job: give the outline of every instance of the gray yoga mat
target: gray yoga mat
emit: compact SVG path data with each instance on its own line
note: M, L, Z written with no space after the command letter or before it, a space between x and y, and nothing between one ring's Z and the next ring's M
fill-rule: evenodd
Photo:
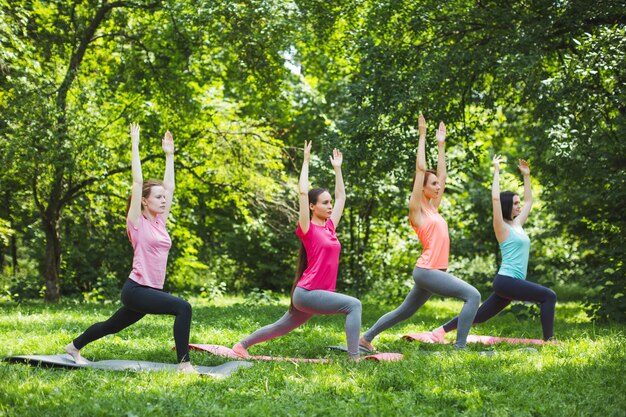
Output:
M327 349L345 351L343 352L348 352L348 350L347 346L341 345L337 345L335 346L325 346ZM359 353L371 353L369 350L361 346L359 346Z
M13 356L5 357L3 360L7 362L20 363L24 363L36 366L62 368L70 369L81 368L92 368L105 370L122 371L177 371L177 365L163 363L133 360L107 360L90 362L86 365L77 365L70 356L66 354L59 354L57 355L35 355ZM252 366L252 363L244 361L231 361L220 365L211 367L207 366L193 366L199 374L222 378L229 376L239 368Z

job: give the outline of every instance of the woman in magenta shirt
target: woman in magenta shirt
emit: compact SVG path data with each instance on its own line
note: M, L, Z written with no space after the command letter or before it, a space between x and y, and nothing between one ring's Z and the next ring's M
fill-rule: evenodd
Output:
M123 306L106 321L94 324L65 347L65 351L73 357L77 364L86 364L79 351L88 344L107 335L116 333L138 321L147 314L166 314L175 316L174 335L179 367L179 371L187 373L195 372L189 360L188 346L192 312L191 306L187 301L163 292L168 255L171 245L171 240L165 226L171 206L175 186L174 175L174 143L170 131L166 132L162 145L166 158L164 181L143 181L139 151L140 128L135 122L130 127L132 147L132 163L133 185L127 213L127 233L134 250L132 271L122 289L121 297Z
M310 157L311 143L304 142L304 159L299 184L299 219L296 232L302 243L296 275L292 289L291 306L284 316L276 322L260 329L238 342L232 349L243 358L248 356L247 348L259 343L281 336L300 326L316 314L346 314L346 331L348 354L351 358L359 358L358 343L361 321L361 304L358 299L335 292L337 275L341 246L335 234L335 229L340 220L346 199L341 170L342 153L335 148L330 160L335 172L335 204L333 208L330 193L325 188L308 189L308 169Z

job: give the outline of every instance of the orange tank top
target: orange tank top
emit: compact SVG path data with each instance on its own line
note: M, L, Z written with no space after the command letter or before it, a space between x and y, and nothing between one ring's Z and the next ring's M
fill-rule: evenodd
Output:
M409 218L409 221L423 246L423 250L421 255L416 262L416 267L427 269L439 269L444 270L448 268L448 263L450 242L447 223L439 213L435 209L422 206L423 223L420 227L416 227Z

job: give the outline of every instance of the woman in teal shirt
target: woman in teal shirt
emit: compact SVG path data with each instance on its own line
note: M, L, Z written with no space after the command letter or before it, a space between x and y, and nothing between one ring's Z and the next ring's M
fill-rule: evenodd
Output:
M530 181L530 169L526 161L520 159L518 167L524 177L524 208L521 207L520 198L514 192L499 192L499 165L502 160L497 154L493 159L494 171L492 190L493 216L493 224L496 237L498 241L502 257L502 263L493 283L493 292L478 310L473 323L478 324L486 321L500 312L514 300L536 302L541 305L540 314L544 340L552 339L554 335L554 323L556 295L553 290L526 280L527 269L530 246L530 240L522 228L532 208L532 191ZM455 318L432 332L433 341L442 342L446 333L457 328L458 317Z

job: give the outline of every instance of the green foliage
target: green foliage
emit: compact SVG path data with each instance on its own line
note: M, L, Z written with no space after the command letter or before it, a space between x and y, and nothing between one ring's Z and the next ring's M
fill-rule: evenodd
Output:
M255 288L284 291L290 288L299 241L294 237L297 197L294 191L301 157L299 148L305 139L315 141L310 184L332 186L333 176L326 159L335 146L343 149L348 202L338 234L344 246L338 288L376 300L401 300L420 246L406 220L408 194L414 171L417 114L423 112L429 122L427 156L430 167L436 164L433 130L439 119L447 122L447 192L441 210L451 229L453 272L487 293L499 256L491 225L489 159L496 152L510 160L503 173L503 187L519 191L521 183L513 162L520 157L530 159L536 202L527 227L533 243L529 279L584 294L593 318L623 318L626 313L624 247L626 186L625 109L626 9L621 1L516 2L434 1L227 1L126 2L0 1L0 265L34 298L45 283L47 299L62 295L112 300L129 273L131 252L124 231L124 206L130 185L127 125L131 120L141 123L144 177L160 178L163 166L158 141L166 128L175 133L177 188L170 229L174 243L168 268L168 289L218 297L223 291L245 291ZM40 272L17 270L20 263L40 263Z
M58 291L110 296L126 278L130 265L129 246L125 237L123 208L130 180L117 174L129 172L128 142L127 121L138 120L142 126L145 177L160 177L162 163L150 137L161 136L167 127L174 132L177 148L178 198L184 209L174 208L175 223L172 232L175 242L183 244L172 253L172 286L181 290L205 289L207 294L221 287L222 277L232 275L232 262L221 262L222 252L211 253L201 249L215 243L204 236L214 220L212 209L225 207L225 222L253 221L249 209L254 204L283 204L272 199L279 193L277 184L282 178L282 149L264 120L244 115L245 101L224 95L228 88L203 66L213 56L221 56L221 49L201 48L208 41L178 19L191 18L194 3L171 5L157 3L145 6L121 3L96 5L84 1L71 8L65 3L3 4L2 40L13 53L4 53L0 106L4 117L0 129L2 165L8 167L0 176L0 185L9 203L1 214L21 236L33 222L45 232L46 257L40 256L52 300L55 296L57 272L63 277ZM207 211L198 216L193 209L200 193ZM211 276L203 273L215 266Z
M279 305L280 300L279 296L270 290L262 290L258 288L254 288L245 294L244 302L243 304L247 306Z
M532 220L547 227L533 230L533 272L538 272L536 279L554 282L573 280L606 289L591 296L590 305L596 317L624 317L624 296L623 248L625 171L623 141L624 111L623 68L626 10L621 2L536 2L531 5L501 2L481 3L464 1L440 2L366 2L350 17L360 16L352 30L345 32L339 23L332 28L340 39L331 44L350 61L349 76L337 75L334 88L340 86L341 94L324 84L320 92L329 102L325 109L333 120L334 136L340 138L348 156L356 161L351 174L357 178L352 186L360 197L351 201L351 212L357 213L350 234L361 240L359 252L372 250L372 217L391 218L376 211L388 197L379 192L381 182L410 177L417 115L421 110L429 120L445 120L448 126L447 154L452 158L449 168L448 206L442 210L450 226L454 252L468 260L493 254L496 250L490 229L488 192L483 185L490 175L486 168L489 155L496 152L530 159L536 188L542 190L540 208L533 211ZM407 204L397 201L393 206L398 210ZM354 275L364 275L364 271L355 269Z

